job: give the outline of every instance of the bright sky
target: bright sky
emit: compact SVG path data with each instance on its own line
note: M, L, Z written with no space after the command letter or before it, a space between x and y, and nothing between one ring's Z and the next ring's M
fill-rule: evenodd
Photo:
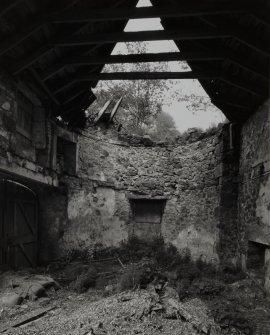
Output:
M176 101L173 97L174 92L180 92L184 94L208 97L206 93L198 81L199 80L173 80L173 92L171 90L163 106L163 110L170 114L174 118L177 128L181 132L193 127L198 127L205 129L213 125L224 121L225 119L224 115L214 105L206 111L199 110L192 113L187 107L187 102L181 101ZM159 19L138 19L134 20L130 20L126 26L125 31L155 30L159 30L163 29ZM161 52L174 51L178 52L179 51L174 41L155 41L151 42L148 42L148 52L154 52L158 53ZM183 71L179 62L169 62L169 67L171 71ZM114 49L112 54L121 53L125 53L125 47L123 43L118 43ZM137 7L151 6L150 0L140 0Z

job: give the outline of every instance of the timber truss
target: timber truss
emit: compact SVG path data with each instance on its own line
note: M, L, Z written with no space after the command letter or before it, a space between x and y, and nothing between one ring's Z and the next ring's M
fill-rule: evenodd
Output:
M2 0L0 6L0 52L1 62L11 75L28 81L36 91L48 101L55 114L72 123L95 99L90 87L95 87L99 80L179 79L198 79L214 103L231 121L240 122L248 118L257 107L269 98L270 19L270 5L268 0L245 1L239 0L230 1L226 0L152 0L152 7L135 8L138 0ZM104 64L171 61L181 61L188 63L192 71L182 72L132 72L102 73ZM180 51L131 55L109 55L117 42L153 41L156 40L174 40ZM142 18L160 18L164 30L152 31L124 32L124 28L129 19L140 19Z

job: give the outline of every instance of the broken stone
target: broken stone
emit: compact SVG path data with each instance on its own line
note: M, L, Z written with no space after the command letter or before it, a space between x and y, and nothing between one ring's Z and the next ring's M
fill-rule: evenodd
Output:
M1 108L2 106L2 110L3 109L7 111L9 111L11 107L10 102L6 101L2 104Z
M148 135L144 135L142 139L142 143L146 146L152 146L153 144L153 142L150 136Z
M20 304L22 300L22 299L19 294L13 293L7 293L7 294L1 297L0 300L0 305L3 306L9 307L13 307Z
M28 294L30 299L34 301L40 297L44 296L46 294L46 290L45 289L41 284L37 283L34 284L29 287L29 289Z

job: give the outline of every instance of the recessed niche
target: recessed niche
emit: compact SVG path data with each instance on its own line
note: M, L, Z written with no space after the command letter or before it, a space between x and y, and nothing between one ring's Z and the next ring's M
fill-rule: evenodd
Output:
M164 209L166 204L166 200L162 199L130 199L131 207L132 211L131 230L131 234L144 239L150 239L161 235L161 226Z

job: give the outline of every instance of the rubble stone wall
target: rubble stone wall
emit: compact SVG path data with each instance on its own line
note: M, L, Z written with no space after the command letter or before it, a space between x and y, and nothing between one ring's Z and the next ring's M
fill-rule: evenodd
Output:
M51 130L49 122L46 116L45 110L40 101L22 82L15 82L5 75L1 73L0 90L0 172L15 177L42 183L48 185L57 186L57 176L50 170L48 159L49 149L47 145L49 141L46 137L48 137ZM17 120L18 116L18 91L23 92L33 103L33 134L32 138L28 138L19 132L17 128L18 124ZM39 160L44 155L47 157L46 162Z
M270 246L270 130L269 119L270 115L269 100L242 126L241 146L240 167L239 179L240 177L239 198L239 218L240 246L241 253L245 256L247 251L247 242L250 241L261 243L268 247Z
M220 186L222 175L222 147L220 130L211 134L197 134L191 131L185 138L180 139L179 143L174 145L155 144L151 146L145 145L121 138L111 130L89 130L79 138L79 168L77 177L63 177L61 181L65 186L67 198L65 216L60 208L56 209L52 207L46 214L46 229L51 231L50 225L55 230L59 227L58 232L53 234L56 255L64 255L75 250L85 251L92 253L99 248L116 246L133 234L134 226L130 199L163 199L166 203L161 224L161 233L165 240L172 243L180 250L188 249L195 260L200 257L209 262L218 263L219 225Z

